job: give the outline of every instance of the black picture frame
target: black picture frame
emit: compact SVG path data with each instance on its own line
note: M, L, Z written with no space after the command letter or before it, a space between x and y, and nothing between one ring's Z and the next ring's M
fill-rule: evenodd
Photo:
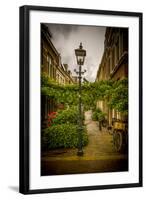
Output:
M138 187L142 187L142 17L143 19L142 13L132 12L110 11L101 10L79 9L71 8L55 7L33 6L29 6L28 5L20 7L20 19L19 23L20 43L20 136L19 134L20 142L20 172L19 176L20 176L19 182L20 190L19 188L20 193L24 194L45 193L59 192L76 191L91 190L106 189L121 188ZM35 189L31 190L29 187L29 179L30 175L29 168L29 152L30 154L29 142L30 138L29 133L29 129L31 125L29 119L30 110L29 95L30 89L29 91L30 86L29 75L29 62L30 58L29 49L29 44L30 40L29 35L29 25L30 11L36 11L53 12L51 11L59 12L91 14L111 15L116 17L117 16L138 17L139 21L139 182L137 183L121 184L107 185L87 186L75 187L61 188Z

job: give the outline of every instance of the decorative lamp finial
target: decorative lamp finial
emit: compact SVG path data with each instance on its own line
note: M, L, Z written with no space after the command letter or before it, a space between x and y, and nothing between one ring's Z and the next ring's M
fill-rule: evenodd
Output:
M79 48L82 49L83 49L82 42L80 42L80 44Z

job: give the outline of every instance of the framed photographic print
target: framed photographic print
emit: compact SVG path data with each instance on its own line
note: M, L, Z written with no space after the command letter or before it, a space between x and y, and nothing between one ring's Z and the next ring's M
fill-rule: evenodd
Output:
M33 6L22 6L20 9L20 192L24 194L90 190L131 187L138 187L142 186L142 13L129 12L96 10L65 8Z

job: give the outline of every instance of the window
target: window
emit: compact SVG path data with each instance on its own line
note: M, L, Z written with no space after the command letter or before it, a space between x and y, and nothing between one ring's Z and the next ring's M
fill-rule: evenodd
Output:
M123 42L123 51L128 51L128 29L124 29L123 34L124 41Z
M43 42L41 42L41 65L43 65Z
M115 45L112 49L112 70L115 66Z
M120 57L122 55L123 51L123 33L120 31L119 45Z
M112 51L110 54L110 60L109 58L110 66L110 74L112 71Z
M115 49L116 61L116 65L118 63L119 57L119 37L116 42Z

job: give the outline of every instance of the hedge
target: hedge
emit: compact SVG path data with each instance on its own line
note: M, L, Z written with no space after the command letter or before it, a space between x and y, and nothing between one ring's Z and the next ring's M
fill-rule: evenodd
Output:
M61 124L51 126L47 128L42 131L42 148L46 150L47 149L65 148L70 148L77 147L78 145L78 126L74 124L69 123L67 124ZM84 126L83 130L82 139L82 144L83 146L87 145L88 141L87 132L86 133L86 129Z

